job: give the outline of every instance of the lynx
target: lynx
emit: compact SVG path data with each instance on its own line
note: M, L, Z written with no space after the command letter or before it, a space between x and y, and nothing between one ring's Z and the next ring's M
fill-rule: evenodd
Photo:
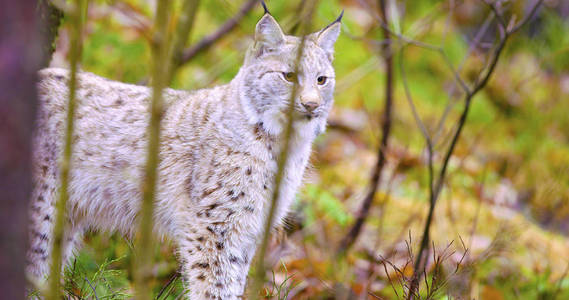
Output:
M306 36L303 54L295 74L295 63L301 38L285 35L274 18L267 11L256 25L253 45L247 51L243 65L233 80L225 85L195 91L163 90L165 105L162 122L159 173L155 203L154 232L157 236L169 238L175 243L189 299L237 299L243 297L248 270L267 217L277 169L277 159L281 151L289 151L276 213L275 227L281 222L293 200L306 168L314 138L324 131L327 117L332 106L335 75L332 65L334 46L340 32L341 17L320 31ZM64 258L68 261L81 243L83 232L88 228L110 232L117 231L131 238L135 234L141 196L141 180L144 170L151 90L146 87L116 82L88 73L79 73L78 80L76 122L64 245ZM62 144L65 127L68 72L62 69L51 68L40 71L38 87L40 103L34 141L33 187L31 211L31 239L28 272L39 280L45 279L48 271L54 219L54 207L58 185L58 161L62 154ZM289 149L283 149L283 133L290 99L294 99L293 129ZM298 85L295 96L291 97L295 81Z

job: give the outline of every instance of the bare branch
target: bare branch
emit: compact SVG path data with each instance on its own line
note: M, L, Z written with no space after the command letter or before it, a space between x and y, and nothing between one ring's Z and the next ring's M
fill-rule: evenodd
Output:
M459 139L465 124L473 98L478 92L486 86L490 77L493 73L507 40L511 36L511 32L505 30L505 25L500 22L499 26L504 26L504 32L495 49L492 56L488 67L484 73L474 84L471 90L465 96L464 107L458 122L458 126L453 136L449 147L444 157L441 169L439 172L434 189L430 196L430 204L427 219L424 228L423 235L415 265L415 272L411 288L417 290L420 275L424 267L422 263L423 253L427 250L430 238L429 233L437 200L443 186L449 162ZM539 0L532 9L530 13L520 24L525 24L533 15L537 11L537 7L541 4L542 0ZM498 9L494 8L494 12L497 18L503 18ZM513 28L519 30L518 25Z
M461 62L457 68L457 72L461 71L467 59L471 54L478 46L482 38L487 31L495 15L492 11L486 18L484 22L476 34L475 34L474 38ZM446 106L441 118L437 124L436 130L433 135L433 144L437 144L437 141L442 131L443 126L450 111L454 103L452 97L455 91L455 85L453 85L450 90L449 94L451 98Z
M500 27L505 28L507 27L506 22L502 14L499 10L499 9L495 4L490 2L487 0L480 0L483 2L493 11L500 26Z
M377 157L377 162L372 174L369 186L369 190L361 205L355 222L348 232L341 241L337 253L342 254L350 248L356 240L369 213L370 208L377 190L378 185L381 180L382 171L386 161L386 153L388 146L389 137L391 132L393 103L393 58L390 54L391 50L391 44L385 44L382 48L382 55L384 55L386 70L386 79L385 106L381 121L382 125L382 134L381 144L378 150ZM380 9L383 19L387 19L387 13L384 0L379 0ZM390 39L390 34L389 30L383 29L384 39Z
M171 61L166 72L167 76L167 83L171 82L172 79L175 74L177 68L180 64L182 57L182 49L186 43L188 39L191 32L200 0L186 0L183 4L182 12L175 36L169 51L168 57L171 57Z
M398 60L399 64L399 67L406 97L408 103L410 107L415 121L427 143L427 144L432 145L432 140L422 120L418 114L417 110L412 97L409 87L405 70L403 58L404 52L404 47L400 51L400 55Z
M252 10L259 1L260 0L248 0L231 19L228 20L222 25L213 33L205 37L194 45L184 50L181 55L178 65L183 65L189 61L198 54L207 49L224 36L228 33L232 31L247 14L248 12Z
M459 83L463 90L467 93L470 91L468 87L450 61L446 53L442 47L419 41L413 39L405 36L399 33L392 31L389 27L384 21L386 19L376 14L373 10L369 9L371 15L385 32L388 32L390 36L397 37L396 41L403 42L398 46L403 48L406 44L410 44L422 48L427 49L438 52L443 58L448 68L450 69L454 76L456 81ZM365 5L369 8L370 6L364 1L359 2Z
M394 292L398 299L399 299L399 294L398 294L396 289L391 278L387 269L386 263L385 261L387 260L383 259L382 258L381 262L384 268L386 275L388 278L388 280Z
M525 18L508 31L509 34L512 34L516 32L528 22L533 18L536 13L538 9L541 5L543 1L544 0L538 0L534 5L530 11Z

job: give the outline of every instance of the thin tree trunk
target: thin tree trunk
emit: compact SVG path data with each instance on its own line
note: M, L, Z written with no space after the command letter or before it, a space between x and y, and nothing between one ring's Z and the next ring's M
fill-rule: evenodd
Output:
M381 178L382 172L386 162L386 152L388 147L389 137L391 132L393 99L393 57L391 49L391 41L383 45L381 53L385 62L386 72L385 95L385 108L381 119L382 137L377 156L377 162L372 174L369 186L369 190L361 205L355 222L348 232L341 241L337 253L342 254L346 252L355 242L360 233L367 218ZM378 1L380 13L384 22L388 22L388 17L385 5L385 0ZM384 27L382 31L384 36L384 41L390 41L391 37L390 32Z
M4 0L0 1L0 17L2 21L0 28L0 172L0 224L2 230L0 236L0 293L2 299L24 299L25 285L26 284L24 270L27 239L27 212L31 186L31 131L33 127L37 97L35 88L36 72L40 63L41 52L37 29L38 22L35 15L36 1L30 0L13 1Z

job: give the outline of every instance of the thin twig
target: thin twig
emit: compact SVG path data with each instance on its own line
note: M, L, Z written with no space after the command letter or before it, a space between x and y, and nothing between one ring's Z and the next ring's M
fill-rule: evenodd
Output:
M283 145L280 151L277 163L277 173L275 177L274 188L270 204L269 212L266 220L264 224L264 231L259 251L258 260L251 288L251 299L258 299L265 277L265 256L271 230L274 220L277 206L280 194L281 185L284 174L284 170L287 163L291 137L293 132L293 116L295 104L294 100L298 91L298 81L294 81L287 109L287 122L282 135L283 141ZM313 15L316 8L318 0L313 0L308 4L307 12L302 29L302 35L296 55L294 72L297 74L300 66L300 62L304 51L304 45L306 40L306 36L310 31Z
M162 287L155 299L160 299L160 298L166 290L176 279L180 277L180 274L177 270L169 279L167 283Z
M474 38L461 62L457 68L457 72L461 72L467 59L470 55L478 46L482 38L487 31L495 15L492 11L487 17L481 27L475 35ZM455 91L456 86L454 84L448 94L451 98L446 106L441 118L438 122L432 138L433 144L437 144L437 141L443 129L443 126L445 122L447 117L450 112L453 105L453 95Z
M381 262L384 267L385 272L389 282L394 292L398 299L400 298L395 287L387 269L386 262L385 264L386 260L384 259L382 259Z
M100 300L99 299L97 295L95 287L94 287L88 279L87 277L84 278L85 280L91 288L93 292L93 294L96 300Z
M55 222L53 230L53 243L51 253L51 265L49 281L49 288L46 299L56 300L60 298L61 293L60 284L63 252L62 245L65 232L65 225L66 221L65 212L69 195L69 184L73 146L73 136L74 130L75 112L77 104L76 94L77 90L77 79L78 65L81 59L82 44L81 43L81 35L87 8L87 0L77 0L73 7L75 8L69 15L72 21L70 59L70 73L68 103L66 121L66 128L64 140L63 158L60 164L60 172L61 184L59 192L59 198L56 204L55 211Z
M512 28L509 31L510 34L512 34L516 32L528 22L529 22L530 19L533 18L538 9L543 1L544 0L538 0L534 5L530 11L525 18Z
M411 109L413 117L423 136L427 142L427 144L432 145L432 140L423 122L418 113L412 97L408 83L404 65L404 61L403 59L405 47L402 47L400 51L399 60L398 58L400 72L405 93L407 101Z
M369 190L360 207L355 223L341 241L337 253L341 255L351 247L359 235L366 219L369 214L369 211L381 179L383 169L386 163L386 153L388 145L392 122L393 98L393 59L392 55L387 55L391 50L391 44L385 44L382 48L382 53L384 57L386 69L386 75L385 106L381 120L382 132L382 136L381 143L378 150L377 157L377 162L372 174L369 186ZM385 4L385 0L379 0L379 6L383 19L387 19L387 12ZM389 30L383 29L384 39L390 39L390 34Z
M383 30L389 32L390 35L396 37L400 48L408 44L416 46L421 48L430 50L438 52L443 58L447 66L453 74L455 79L466 93L468 91L468 87L452 64L449 58L446 53L442 47L419 41L408 37L398 32L395 32L389 28L389 26L385 23L383 18L378 15L373 9L368 9L370 12L370 14L376 21ZM363 4L370 8L370 7L364 0Z
M432 139L425 126L418 114L412 98L408 84L404 66L403 61L403 49L402 47L401 52L399 59L400 70L402 79L407 101L411 109L416 123L424 137L427 145L428 165L428 177L429 199L434 199L434 187L433 183L434 177L433 154L433 144ZM418 276L416 280L412 280L411 284L410 289L409 297L415 293L415 285L418 285ZM415 273L419 269L418 263L421 263L418 258L414 266ZM423 256L421 250L419 255ZM432 201L429 205L433 205Z
M492 3L491 3L487 0L480 0L484 3L493 11L496 17L496 18L501 26L501 27L505 28L507 25L502 13L500 12L498 7L497 7ZM498 0L497 3L500 3Z

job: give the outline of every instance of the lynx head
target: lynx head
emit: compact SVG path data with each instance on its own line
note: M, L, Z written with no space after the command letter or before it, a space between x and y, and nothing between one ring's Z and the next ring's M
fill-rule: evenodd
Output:
M321 30L306 36L300 62L296 65L299 48L302 42L302 38L285 35L276 20L267 11L256 26L254 43L249 49L246 55L244 64L240 72L240 98L250 123L262 123L264 128L268 133L276 135L280 133L286 124L289 101L293 98L295 110L293 114L295 129L303 131L302 134L314 135L324 131L327 117L333 103L333 92L335 84L335 74L332 64L335 43L340 33L340 23L342 15L335 21ZM294 88L296 91L295 96L291 97Z

